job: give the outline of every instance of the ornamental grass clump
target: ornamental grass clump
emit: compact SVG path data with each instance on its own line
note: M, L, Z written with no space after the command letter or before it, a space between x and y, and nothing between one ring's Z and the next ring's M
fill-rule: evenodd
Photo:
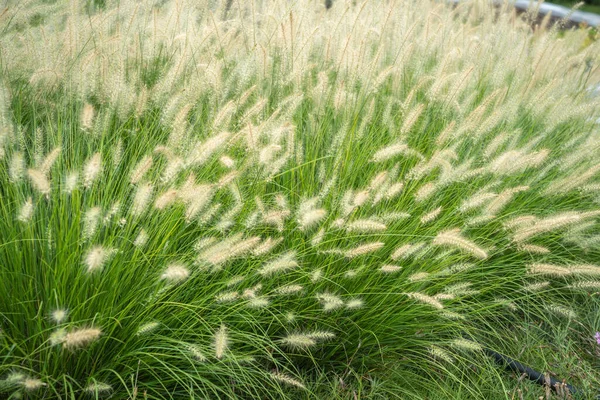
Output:
M600 43L587 43L585 30L559 37L555 28L532 28L506 7L498 14L484 0L452 7L433 1L337 1L327 10L320 1L209 1L107 2L12 1L0 15L2 83L0 94L0 396L36 398L270 398L318 398L323 377L363 377L377 382L390 362L401 371L399 387L411 389L400 380L444 370L503 342L491 325L529 313L577 320L569 302L598 287L600 228L599 100L585 90L599 78Z

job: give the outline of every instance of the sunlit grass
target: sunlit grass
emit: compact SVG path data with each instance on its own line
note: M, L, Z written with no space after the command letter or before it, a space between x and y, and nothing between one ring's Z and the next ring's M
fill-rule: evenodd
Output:
M175 2L146 4L11 2L2 17L0 116L0 341L0 392L5 396L37 398L320 398L331 396L417 396L457 390L485 399L484 385L504 375L479 350L486 346L516 357L512 333L537 320L548 326L597 326L578 305L597 289L600 230L598 99L586 92L598 74L598 42L587 43L585 30L561 38L554 30L532 30L506 10L497 17L482 3L449 8L437 3L338 2L327 12L321 3L259 2ZM581 353L586 333L579 329L572 348Z

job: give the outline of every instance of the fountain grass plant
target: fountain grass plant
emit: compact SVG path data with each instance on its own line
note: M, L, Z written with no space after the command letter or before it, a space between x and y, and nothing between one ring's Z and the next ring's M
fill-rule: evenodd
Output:
M555 29L532 28L506 9L498 14L481 1L453 8L431 1L336 1L328 11L319 1L180 1L158 2L11 1L0 17L2 82L0 94L0 392L11 398L318 398L320 384L360 376L375 384L392 377L388 366L393 363L398 381L409 390L419 377L460 370L465 363L484 362L481 347L502 348L502 327L527 315L580 318L570 304L599 286L600 207L598 101L585 91L598 74L599 44L587 42L584 30L560 38Z

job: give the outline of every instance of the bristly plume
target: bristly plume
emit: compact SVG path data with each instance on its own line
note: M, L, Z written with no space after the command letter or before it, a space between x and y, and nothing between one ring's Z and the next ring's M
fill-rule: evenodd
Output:
M386 225L380 222L374 220L366 219L361 219L350 222L346 224L346 230L349 232L365 233L386 231L387 227Z
M100 219L101 213L101 209L98 207L93 207L86 211L83 217L83 238L87 240L93 238L96 233Z
M95 111L92 105L88 103L85 103L81 113L80 122L81 126L83 130L87 131L91 130L94 117Z
M72 330L66 334L63 343L63 347L67 349L72 350L86 346L100 338L102 331L98 328L93 327L89 328L80 328Z
M261 243L256 246L252 251L252 254L256 256L260 256L268 254L270 252L276 247L283 241L283 237L282 237L275 239L269 237Z
M77 187L79 176L78 172L71 172L73 173L68 173L65 178L64 188L64 192L68 194L71 194Z
M483 349L481 345L473 341L466 339L462 338L459 338L452 341L451 345L456 348L465 350L474 351L482 351Z
M48 176L52 167L57 159L61 152L61 147L56 147L47 155L41 164L39 169L44 175Z
M386 264L380 267L380 271L384 273L393 273L398 272L402 270L402 267L400 266L388 264Z
M437 346L433 345L429 347L429 350L430 354L434 357L441 360L445 361L449 363L454 363L455 361L453 357L445 350Z
M186 347L190 354L196 361L200 362L204 362L208 360L204 353L200 347L200 346L192 344L188 344Z
M85 163L83 171L83 184L86 189L90 188L97 179L102 172L102 166L101 157L100 153L96 153Z
M9 175L11 183L16 183L20 181L23 177L26 166L25 165L25 161L22 153L16 151L13 155L10 161L9 170Z
M321 302L324 311L332 311L336 309L340 308L344 306L343 300L339 297L330 293L324 292L317 294L315 297Z
M137 333L135 333L139 336L145 335L150 333L156 330L160 327L160 323L155 321L154 321L143 324L139 327Z
M91 395L102 394L104 394L112 392L113 390L112 386L106 383L95 381L91 383L84 388L84 392L85 392Z
M344 253L347 258L351 259L360 256L375 252L379 250L384 247L385 243L381 242L370 242L372 243L367 243L348 250Z
M146 156L140 160L137 165L133 169L130 178L130 183L134 184L138 184L143 178L152 166L153 161L151 156Z
M435 308L440 310L444 308L443 304L439 302L439 301L432 297L421 293L415 292L411 292L413 293L405 293L407 296L418 301L418 302L429 305Z
M465 238L460 234L460 230L458 228L439 233L435 238L432 243L435 245L444 245L458 248L467 252L475 257L480 259L484 259L488 257L488 253L478 246L473 242Z
M414 254L426 245L425 241L420 243L412 244L406 244L396 249L390 256L391 259L395 261L396 260L409 257Z
M276 259L265 264L257 271L260 275L264 276L268 276L289 270L298 266L296 259L296 255L294 251L292 251L282 255Z
M39 379L35 378L25 378L21 383L24 389L29 392L37 391L43 387L47 386L47 383L44 382Z
M190 272L184 264L178 263L173 263L168 265L164 272L161 276L161 279L171 283L180 283L186 280L189 276Z
M427 224L435 220L439 215L441 213L443 208L441 206L429 212L421 217L420 222L423 224Z
M305 230L313 226L323 219L327 214L326 210L322 209L309 209L299 214L298 219L299 224L301 229Z
M298 380L291 377L280 372L273 372L269 375L275 380L288 385L303 389L306 389L305 385L301 382Z
M51 190L50 183L43 172L35 169L29 169L27 172L32 183L35 189L48 198Z
M134 197L133 202L131 209L131 214L134 216L139 216L143 214L147 208L149 203L150 203L153 191L153 186L150 184L141 184L137 189Z
M148 241L149 237L149 236L146 231L147 230L141 229L133 243L135 247L141 248L145 246Z
M51 313L51 318L54 323L59 324L63 323L67 319L68 315L68 311L65 309L60 308L55 310Z
M280 342L285 346L295 349L305 350L314 346L317 344L316 340L305 334L291 334L280 340L282 341Z
M87 273L92 273L101 270L112 254L114 254L114 250L105 248L101 246L95 246L87 252L85 257L84 262L87 268Z
M215 357L218 359L222 359L229 346L229 340L227 332L225 325L221 325L221 327L215 332L214 337L214 345Z
M26 201L21 207L21 208L17 217L17 220L24 223L28 222L31 218L34 210L32 198L30 196Z
M251 252L261 241L261 237L252 237L243 239L241 233L238 233L225 239L214 245L202 250L198 257L198 262L205 262L211 264L215 271L220 270L225 263L230 260Z

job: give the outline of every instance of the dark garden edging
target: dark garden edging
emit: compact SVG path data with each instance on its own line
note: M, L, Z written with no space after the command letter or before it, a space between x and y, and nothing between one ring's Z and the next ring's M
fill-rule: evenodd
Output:
M516 372L541 385L546 385L556 392L562 392L569 395L573 395L577 396L581 394L581 392L569 384L562 381L545 375L506 356L489 349L484 349L485 353L492 358L499 364L503 366L509 371ZM595 398L600 399L600 394Z
M594 13L579 11L574 11L566 7L550 3L546 3L538 4L537 2L529 0L516 0L511 2L518 11L525 12L530 8L537 9L540 16L543 17L551 13L551 19L555 21L558 20L565 20L565 28L569 28L583 24L589 26L596 27L600 27L600 15ZM492 3L499 6L506 2L503 0L491 0ZM450 3L457 4L465 0L446 0Z

